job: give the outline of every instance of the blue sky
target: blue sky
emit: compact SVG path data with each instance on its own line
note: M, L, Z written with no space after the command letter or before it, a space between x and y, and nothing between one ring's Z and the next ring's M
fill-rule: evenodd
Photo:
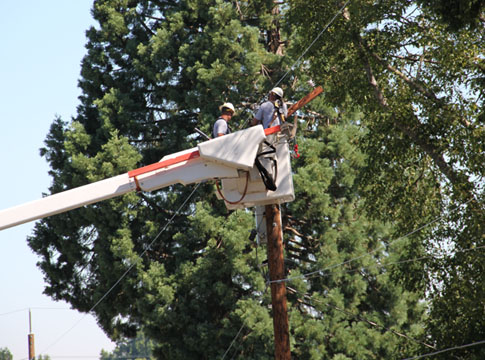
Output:
M38 155L53 118L57 115L68 121L76 113L80 91L77 86L80 70L80 63L85 53L85 30L94 23L90 13L93 0L24 0L22 1L0 1L0 118L0 151L2 171L0 178L0 210L40 198L50 184L47 163ZM93 318L69 309L69 304L54 301L42 294L44 286L43 275L36 265L38 259L27 246L26 238L32 231L34 223L29 223L0 232L0 348L8 347L16 359L27 359L28 309L32 308L33 332L35 336L36 354L48 354L55 360L72 358L83 359L92 359L98 356L101 349L112 350L114 345L99 328Z

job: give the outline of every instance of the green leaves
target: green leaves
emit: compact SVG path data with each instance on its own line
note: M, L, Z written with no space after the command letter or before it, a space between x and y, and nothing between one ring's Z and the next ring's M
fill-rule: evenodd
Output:
M481 253L466 250L483 242L483 230L475 225L483 222L483 170L484 155L478 143L484 142L477 137L482 126L475 104L483 104L481 81L475 80L483 78L483 71L477 71L477 59L484 53L482 27L471 30L465 24L477 25L481 7L480 2L474 2L458 1L452 5L439 2L432 8L424 1L412 2L400 1L372 6L366 1L350 2L344 13L338 17L327 34L311 47L308 60L311 75L316 82L329 84L326 92L327 98L335 107L350 103L362 112L361 125L364 136L358 141L367 161L357 178L359 195L365 202L365 208L373 218L389 221L393 225L395 237L422 229L410 238L392 245L390 259L411 258L418 259L425 254L433 255L443 248L448 248L452 259L440 261L430 258L397 264L389 270L390 280L424 297L423 286L428 283L427 299L432 310L428 323L438 347L472 342L482 338L483 334L453 320L461 316L472 324L477 316L476 310L483 308L475 295L484 289L479 277ZM297 53L309 45L317 32L318 19L329 19L338 9L330 4L317 4L307 1L295 0L290 2L290 20L294 30L293 36L303 41L293 48ZM458 292L468 305L460 308L460 316L449 311L454 305ZM437 19L435 12L453 16L451 31ZM462 257L462 250L470 256ZM442 221L434 223L439 216Z
M311 103L312 112L299 114L300 158L293 160L296 200L283 207L284 234L292 351L297 359L402 358L419 353L427 324L436 345L483 336L471 319L484 318L479 305L484 297L480 280L482 259L466 249L483 245L483 191L482 70L483 34L464 30L449 34L427 9L406 1L382 3L354 0L281 83L290 102L308 92L307 79L325 86L325 94ZM224 100L236 104L240 125L253 116L251 109L283 75L340 8L332 2L293 0L283 7L267 0L238 1L202 0L158 1L96 0L92 13L99 25L88 30L87 53L82 64L80 86L82 90L77 116L68 124L56 118L41 152L50 163L53 182L50 193L114 176L194 145L199 139L193 127L209 131ZM239 333L231 352L231 358L258 359L273 356L271 314L264 246L248 239L254 223L252 211L228 212L214 196L214 184L203 184L179 213L175 213L194 188L175 185L150 194L134 193L40 221L28 244L41 256L40 265L47 279L47 295L68 301L76 308L87 312L105 295L94 311L103 329L114 338L133 336L142 331L155 342L155 357L162 359L220 358ZM438 261L427 257L445 240L456 253ZM394 240L442 216L442 221L400 241ZM467 298L459 308L451 306L459 296ZM468 205L456 213L455 208L466 201ZM275 55L288 48L287 56Z

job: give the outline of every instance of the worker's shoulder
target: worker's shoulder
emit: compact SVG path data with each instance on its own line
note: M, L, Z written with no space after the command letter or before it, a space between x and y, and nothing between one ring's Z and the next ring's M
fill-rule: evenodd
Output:
M264 102L261 106L264 107L262 106L267 107L274 107L274 103L271 101L268 100Z
M264 111L268 111L268 110L272 111L274 109L274 105L271 101L267 101L263 103L260 107L261 110Z

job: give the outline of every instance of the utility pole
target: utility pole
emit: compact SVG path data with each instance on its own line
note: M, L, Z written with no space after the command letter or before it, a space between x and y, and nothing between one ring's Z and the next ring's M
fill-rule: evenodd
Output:
M267 249L271 291L274 331L275 356L275 360L291 360L287 307L286 288L285 282L274 282L285 278L285 271L283 251L283 246L281 217L279 204L265 205L265 209L267 236Z
M28 348L29 360L34 360L35 356L34 333L33 335L32 330L32 326L31 311L29 308L29 325L28 344Z

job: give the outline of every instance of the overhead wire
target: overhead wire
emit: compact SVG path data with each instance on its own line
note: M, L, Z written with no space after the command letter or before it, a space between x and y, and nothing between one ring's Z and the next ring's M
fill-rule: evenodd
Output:
M335 14L329 22L324 26L320 32L314 39L293 63L290 67L274 85L273 87L277 87L286 77L290 72L294 71L295 67L318 40L333 23L338 16L342 13L351 0L347 0L344 4ZM246 120L238 129L244 128L249 120ZM264 96L257 102L259 103Z
M269 281L269 283L277 283L293 281L294 280L308 278L314 275L323 276L322 273L330 270L350 263L360 259L371 255L380 250L384 249L384 244L372 250L350 259L339 263L333 264L327 267L304 274L283 279ZM389 242L386 246L390 246L399 241L406 238L443 219L448 215L444 215L436 218L412 231ZM450 210L451 212L455 211L461 207L466 205L475 199L470 199L464 203L457 206L454 209Z
M476 346L483 344L485 344L485 340L481 340L481 341L476 342L458 346L451 347L443 349L430 353L420 355L403 359L401 360L415 360L427 357L435 356L436 355L455 350L458 350Z
M3 313L0 313L0 316L5 316L13 314L20 312L31 310L72 310L72 309L65 307L67 308L48 307L25 307L27 308L18 309Z
M55 345L78 325L82 322L87 315L93 311L115 288L127 275L138 263L140 262L136 261L128 267L128 268L109 289L103 295L90 309L87 313L86 313L76 322L67 330L58 337L58 339L48 346L46 348L42 353L46 353L49 349ZM168 227L181 210L186 204L200 186L198 182L192 191L170 218L165 225L159 232L145 249L140 253L139 258L142 258Z
M339 10L327 24L320 32L310 44L302 53L293 64L274 86L278 86L286 77L289 73L293 71L295 66L300 62L303 57L318 40L323 34L331 25L335 20L344 10L351 0L347 0L344 4Z
M308 294L300 292L295 289L288 287L291 292L301 295L311 301L317 302L328 307L330 307L351 317L375 327L379 328L398 336L435 350L436 348L432 345L426 343L422 341L409 336L403 333L387 327L379 324L374 321L370 320L363 316L358 314L355 314L347 310L339 308L339 307L322 301L314 298Z
M244 322L243 322L236 335L223 355L221 359L222 360L224 360L226 356L229 352L232 347L239 336L245 325Z

